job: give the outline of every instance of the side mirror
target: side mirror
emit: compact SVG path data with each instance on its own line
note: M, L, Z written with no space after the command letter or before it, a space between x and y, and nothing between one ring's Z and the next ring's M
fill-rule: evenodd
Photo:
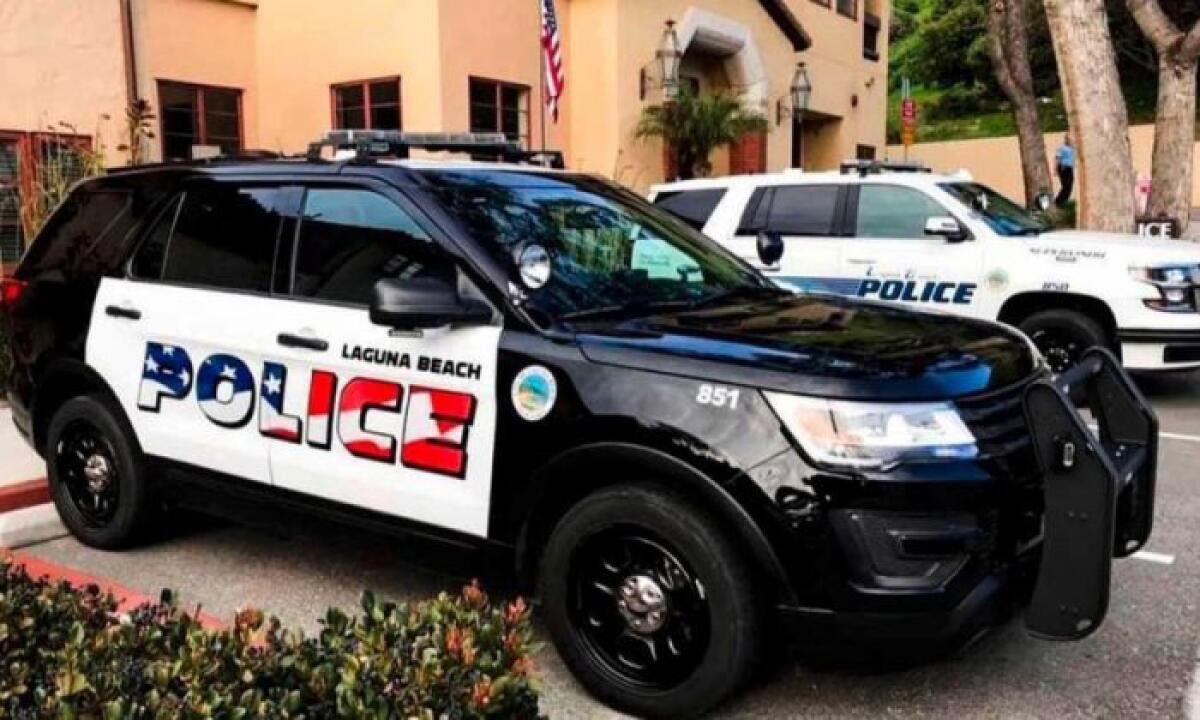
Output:
M758 233L756 245L757 253L760 260L765 266L772 266L778 263L784 252L784 245L782 237L779 233L763 231Z
M465 324L482 324L491 320L492 310L477 300L461 299L452 280L437 278L416 278L405 280L386 278L375 283L373 300L370 306L370 319L375 324L398 329L420 329Z
M965 241L968 236L966 231L955 218L948 216L934 216L927 219L925 226L925 235L940 236L945 238L947 242L955 243Z
M1044 213L1048 212L1051 208L1053 201L1051 195L1044 191L1037 194L1034 199L1034 207L1031 209Z

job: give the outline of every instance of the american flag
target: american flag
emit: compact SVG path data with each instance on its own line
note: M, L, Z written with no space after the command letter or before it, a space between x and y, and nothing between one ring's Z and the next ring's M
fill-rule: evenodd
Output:
M553 0L539 0L541 12L541 42L544 59L545 79L545 102L555 123L559 120L559 101L565 88L565 74L563 66L559 30Z

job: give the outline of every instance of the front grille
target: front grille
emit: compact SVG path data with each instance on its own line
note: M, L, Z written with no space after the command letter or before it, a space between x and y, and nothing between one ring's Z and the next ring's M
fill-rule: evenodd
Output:
M979 450L981 460L998 463L1005 474L1026 478L1036 473L1036 461L1024 412L1023 400L1028 381L1017 385L984 395L961 399L955 402L961 416L975 437Z

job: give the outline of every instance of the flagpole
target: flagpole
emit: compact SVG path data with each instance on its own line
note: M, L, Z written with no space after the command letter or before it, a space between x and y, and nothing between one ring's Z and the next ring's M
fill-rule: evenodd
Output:
M540 119L541 151L546 152L546 53L544 47L544 12L542 2L545 0L538 0L538 34L539 79Z

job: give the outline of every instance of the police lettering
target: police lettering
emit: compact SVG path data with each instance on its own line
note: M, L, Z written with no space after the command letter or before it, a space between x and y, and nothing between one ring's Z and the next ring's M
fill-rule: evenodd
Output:
M972 302L977 287L976 283L958 283L954 282L901 280L897 279L887 280L869 278L862 281L858 288L857 295L861 297L875 297L881 300L949 304L968 304Z
M268 439L301 444L320 450L330 450L334 434L349 454L361 459L391 464L398 462L408 468L460 478L465 477L467 462L467 437L476 413L476 399L472 394L417 385L406 388L397 382L365 377L350 378L339 391L339 379L332 371L313 369L304 417L286 414L284 401L289 385L288 367L278 362L264 362L261 382L256 382L248 365L232 354L220 353L209 356L195 372L189 353L181 347L149 342L145 351L137 405L143 412L160 413L163 400L185 400L195 385L195 397L204 416L219 428L236 429L248 425L258 399L259 432ZM417 360L420 371L479 379L482 370L478 365L422 356ZM402 416L402 439L367 427L367 415L373 412ZM407 354L355 347L354 351L362 360L407 367Z

